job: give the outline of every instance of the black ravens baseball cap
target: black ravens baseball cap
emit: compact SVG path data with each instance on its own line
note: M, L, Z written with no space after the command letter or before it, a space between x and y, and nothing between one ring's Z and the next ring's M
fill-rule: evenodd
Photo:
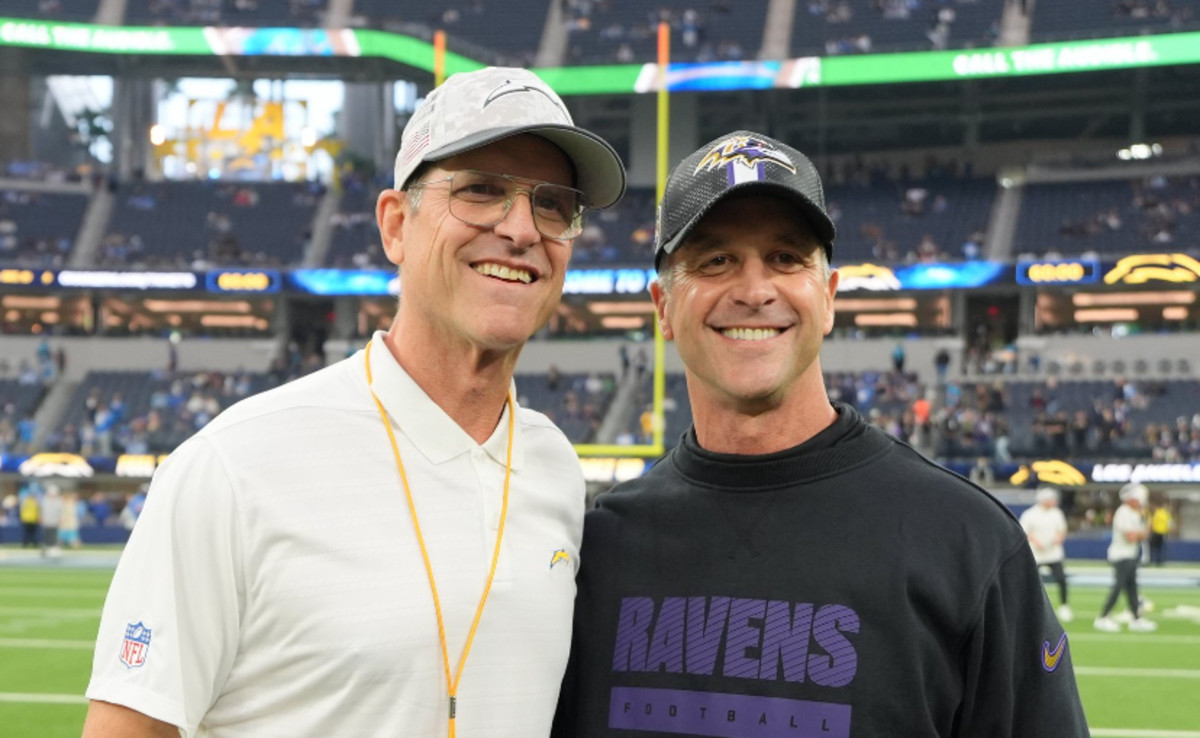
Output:
M836 229L827 212L821 179L812 162L800 152L770 137L749 131L736 131L710 142L687 157L670 173L657 214L655 266L659 266L664 256L675 251L704 216L719 202L731 194L752 192L780 196L793 201L825 248L827 258L831 260Z

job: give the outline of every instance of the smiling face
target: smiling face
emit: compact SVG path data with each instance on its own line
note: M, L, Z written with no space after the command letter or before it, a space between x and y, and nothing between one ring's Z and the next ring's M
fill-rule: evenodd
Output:
M657 282L651 287L664 337L674 341L687 369L689 392L694 406L758 413L790 403L819 402L827 406L818 355L824 336L832 330L837 276L827 276L823 247L789 202L772 196L732 196L715 206L664 263L665 285Z
M521 134L437 163L420 178L430 184L419 191L419 205L410 202L418 193L383 192L376 209L388 259L400 266L401 300L393 334L413 350L444 352L517 352L527 339L549 319L560 299L572 242L547 239L536 229L528 196L518 193L507 216L493 227L467 225L449 213L449 182L438 182L456 171L470 169L571 186L572 168L563 152L543 138Z

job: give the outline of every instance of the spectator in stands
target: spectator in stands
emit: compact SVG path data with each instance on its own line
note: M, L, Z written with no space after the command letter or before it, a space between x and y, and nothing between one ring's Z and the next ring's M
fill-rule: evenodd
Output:
M933 735L952 725L963 735L1084 736L1088 734L1062 632L1036 572L1026 538L1016 520L978 488L930 464L912 449L869 426L853 408L829 403L818 354L831 328L838 278L829 267L835 235L816 170L800 152L761 134L739 131L712 141L680 162L668 179L661 204L653 297L660 327L683 359L694 421L680 443L642 477L620 485L588 512L572 654L553 735L589 738L625 731L734 735L763 733L759 718L770 704L838 701L844 713L826 713L826 731L848 734L851 711L856 735ZM794 658L813 632L824 634L828 658ZM682 690L696 698L687 718L677 698ZM683 633L689 622L694 637L684 665ZM707 718L695 706L716 705ZM1053 657L1041 645L1058 642Z
M201 723L213 732L295 736L455 734L546 735L566 662L585 489L577 457L562 433L540 414L518 408L509 390L523 343L554 313L586 205L611 206L625 190L625 172L612 146L574 124L560 98L537 77L526 70L489 68L453 76L428 96L404 129L393 189L381 193L376 210L385 250L400 270L402 298L390 331L376 333L362 353L229 409L160 465L143 512L118 567L101 622L85 737L192 735ZM323 503L337 489L339 509L331 516Z

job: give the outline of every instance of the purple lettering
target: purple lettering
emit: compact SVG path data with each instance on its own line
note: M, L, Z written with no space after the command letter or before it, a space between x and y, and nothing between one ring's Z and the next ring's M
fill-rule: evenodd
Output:
M753 654L761 654L762 628L761 624L766 608L766 601L757 599L742 599L738 598L731 603L726 642L723 675L732 677L757 678L760 668L760 658Z
M652 599L643 597L623 598L619 617L613 661L613 670L618 672L625 671L644 671L646 667L646 656L650 629L653 625L655 605Z
M713 597L710 602L705 597L690 597L687 602L686 671L690 674L713 675L717 656L725 629L730 607L730 597Z
M793 616L790 603L782 601L770 601L767 606L763 637L761 666L758 677L765 680L777 680L781 662L783 679L793 682L804 682L813 616L813 605L809 603L797 603Z
M683 654L685 623L686 600L681 597L668 597L664 601L659 613L646 658L646 671L657 672L661 669L667 673L683 673Z
M844 687L853 680L857 669L857 656L853 644L844 636L843 632L858 633L860 626L859 618L853 609L840 605L827 605L820 608L814 616L812 629L814 640L827 652L829 657L811 654L808 658L808 677L816 684L833 687Z

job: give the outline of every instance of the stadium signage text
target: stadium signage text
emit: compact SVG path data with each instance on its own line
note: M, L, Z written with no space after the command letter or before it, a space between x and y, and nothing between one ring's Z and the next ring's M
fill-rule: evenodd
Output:
M641 294L647 290L650 282L656 277L653 269L581 269L567 271L563 290L564 294Z
M259 293L278 292L280 284L280 276L278 272L272 271L254 271L250 272L232 271L221 271L217 272L209 272L207 276L207 283L210 291L219 292L254 292Z
M111 52L170 52L176 48L168 30L161 29L111 28L82 25L70 25L10 21L0 24L0 40L7 44L46 47L70 50Z
M1111 463L1109 464L1096 464L1092 469L1091 478L1093 482L1124 483L1173 483L1200 482L1200 463L1158 464L1131 464Z
M198 284L197 274L190 272L151 272L61 270L57 275L58 286L69 288L94 288L156 290L176 290L195 289Z
M1142 66L1156 62L1159 56L1150 41L1115 41L1110 42L1041 47L1003 51L980 52L959 54L954 57L953 66L955 74L961 77L1014 75L1109 68L1128 66Z
M1091 259L1079 259L1075 260L1049 261L1039 261L1019 260L1016 269L1016 281L1021 284L1084 284L1097 282L1099 278L1099 262Z
M29 285L34 283L34 272L30 270L20 269L4 269L0 271L0 284L9 285Z

